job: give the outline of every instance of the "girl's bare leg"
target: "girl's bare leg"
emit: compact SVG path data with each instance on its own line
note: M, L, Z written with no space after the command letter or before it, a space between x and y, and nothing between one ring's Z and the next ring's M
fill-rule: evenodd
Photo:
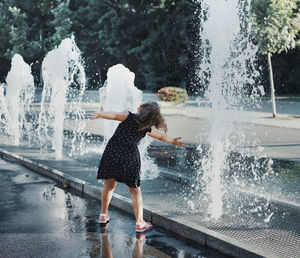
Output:
M108 239L108 235L106 234L102 236L102 244L101 242L102 246L102 255L101 257L113 258L112 250Z
M144 222L143 215L143 205L142 194L140 188L141 187L134 188L130 188L129 186L129 190L132 198L132 204L136 220L136 222Z
M143 239L140 239L136 240L135 246L132 254L132 258L142 258L143 256L143 246L144 244Z
M112 178L111 179L107 179L105 180L101 196L101 213L108 214L108 209L112 196L114 190L117 184L116 180Z

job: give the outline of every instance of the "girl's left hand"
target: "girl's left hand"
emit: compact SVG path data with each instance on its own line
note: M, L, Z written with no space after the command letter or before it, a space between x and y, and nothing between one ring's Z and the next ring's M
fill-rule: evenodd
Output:
M179 138L175 138L174 137L173 142L172 144L176 146L183 146L186 144L183 142L179 140L183 137L177 137Z

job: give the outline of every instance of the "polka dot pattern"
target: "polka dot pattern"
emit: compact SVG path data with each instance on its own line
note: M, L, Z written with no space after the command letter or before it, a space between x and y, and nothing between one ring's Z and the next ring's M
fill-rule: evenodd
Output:
M151 132L151 127L144 130L138 130L138 125L136 119L136 115L130 112L127 119L120 123L117 128L114 134L108 142L102 156L98 170L97 179L106 179L113 178L117 180L115 181L126 183L130 187L135 188L140 186L140 171L141 165L140 154L138 149L138 145L141 139L145 136L147 132Z

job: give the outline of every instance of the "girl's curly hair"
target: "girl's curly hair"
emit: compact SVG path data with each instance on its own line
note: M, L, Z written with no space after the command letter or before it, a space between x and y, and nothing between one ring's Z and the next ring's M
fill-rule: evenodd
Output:
M167 133L167 126L165 121L163 117L160 112L160 108L158 104L155 102L147 102L142 104L139 108L140 108L140 112L137 113L137 121L139 126L139 130L144 130L151 127L151 126L155 126L157 129L162 130Z

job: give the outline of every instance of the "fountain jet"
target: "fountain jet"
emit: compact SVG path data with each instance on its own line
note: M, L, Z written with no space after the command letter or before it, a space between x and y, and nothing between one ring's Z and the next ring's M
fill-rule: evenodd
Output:
M207 86L206 96L208 99L211 107L209 116L210 130L208 137L209 150L202 160L202 170L199 174L203 173L201 180L205 185L205 194L208 200L209 206L209 214L214 218L219 218L222 214L222 208L223 204L222 200L224 192L222 188L223 173L228 167L228 156L230 152L234 151L237 146L233 143L232 138L235 137L238 144L242 145L244 138L242 126L233 123L234 112L243 110L243 102L248 93L254 90L255 86L255 79L260 74L255 68L254 63L256 59L257 49L251 42L249 38L251 24L247 17L247 11L249 11L249 3L245 1L233 0L229 1L225 0L204 0L202 7L202 17L203 26L201 30L201 53L202 57L199 76L202 84Z
M131 112L136 113L139 106L141 105L143 96L142 91L136 88L134 84L135 74L127 68L121 64L119 64L109 68L107 75L107 81L105 82L103 87L99 89L100 100L100 104L104 110L109 111L113 111L120 112L126 110ZM147 149L151 142L151 138L146 136L139 145L139 149L141 154L141 179L146 179L154 178L158 176L158 169L152 160L148 157L147 153ZM118 121L105 120L104 125L104 146L113 134L115 130L118 125Z
M75 43L74 37L70 38L64 39L58 47L48 53L42 63L42 71L44 86L42 95L41 108L39 119L39 126L38 130L41 147L41 149L47 151L50 149L54 150L56 159L62 159L63 135L66 107L68 107L69 116L73 117L75 121L82 121L84 117L84 113L80 107L82 96L85 89L86 79L80 51ZM75 132L79 130L79 134L83 131L84 125L82 124L74 123L74 130ZM68 95L73 95L70 100L67 106L67 99ZM77 93L75 98L73 92Z
M29 133L32 129L31 124L27 122L26 115L29 110L30 105L34 98L34 94L35 90L34 85L34 81L33 77L31 73L31 67L25 63L22 56L18 54L15 54L12 59L11 65L11 69L8 73L6 80L6 89L5 100L2 107L3 111L7 113L5 119L6 117L6 132L12 137L14 145L19 145L25 131ZM2 89L1 97L3 100L3 87Z

